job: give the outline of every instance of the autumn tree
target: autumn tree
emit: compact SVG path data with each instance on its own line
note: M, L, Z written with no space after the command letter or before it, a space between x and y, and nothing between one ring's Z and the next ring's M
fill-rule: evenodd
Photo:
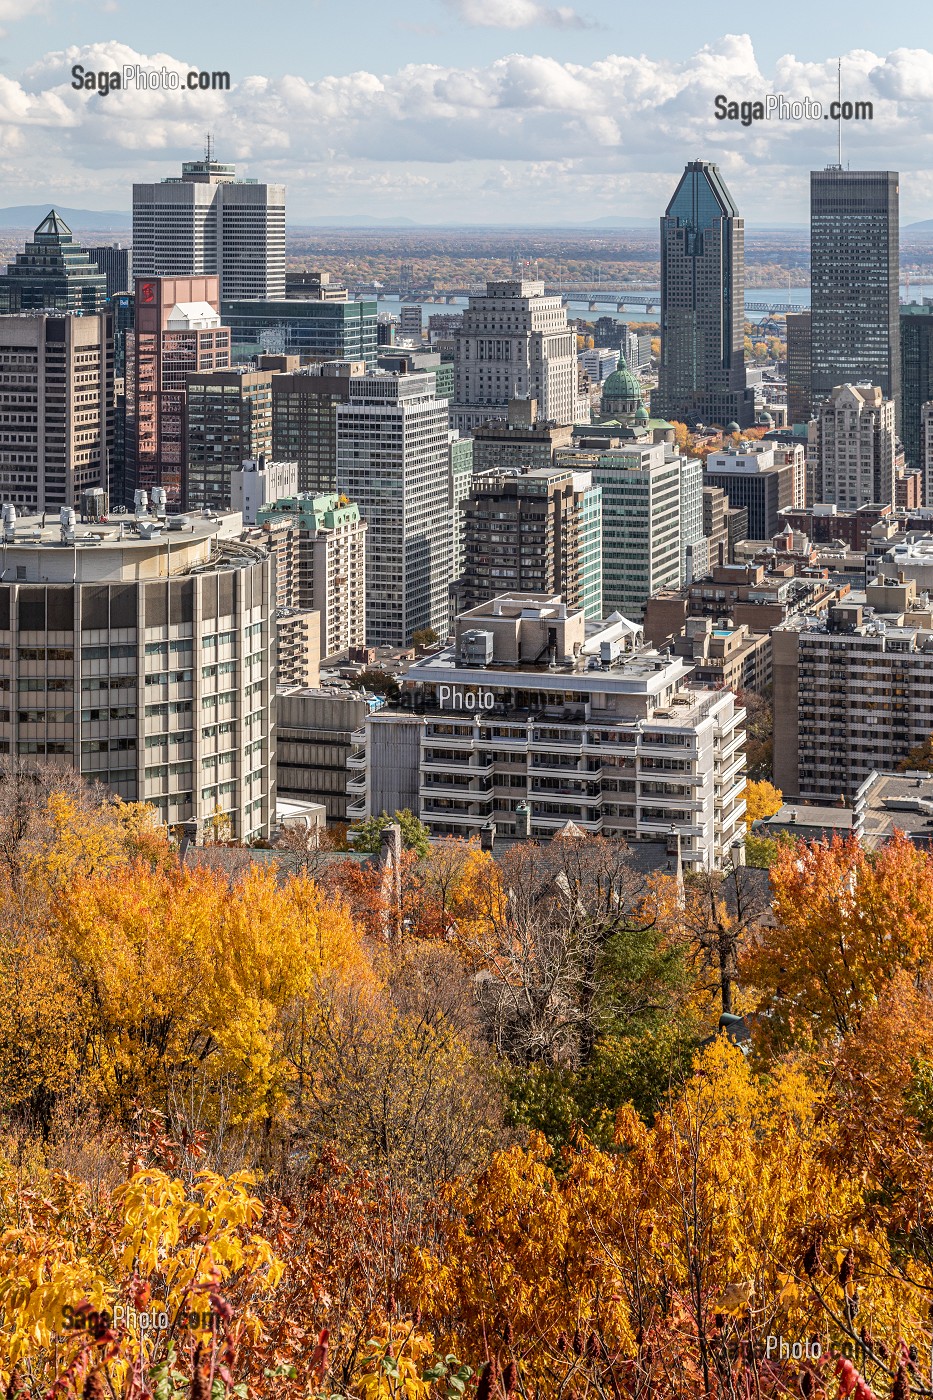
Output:
M779 811L783 803L783 794L771 782L750 780L746 784L745 793L746 807L745 818L746 828L750 831L755 821L767 819Z
M758 989L760 1007L777 1043L820 1041L831 1034L845 1035L856 1029L864 1012L878 1000L899 970L919 981L927 975L933 950L933 859L897 831L891 840L875 852L866 852L856 836L808 845L804 842L780 847L770 872L775 919L741 961L744 981Z

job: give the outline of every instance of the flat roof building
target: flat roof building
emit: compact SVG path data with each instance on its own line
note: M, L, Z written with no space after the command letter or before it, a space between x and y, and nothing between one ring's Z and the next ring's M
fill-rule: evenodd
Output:
M141 508L136 516L106 516L84 525L69 511L45 521L40 515L14 519L5 506L3 530L7 569L0 585L0 753L64 762L127 800L152 803L165 823L194 822L243 841L268 836L274 813L271 564L265 553L234 542L242 527L238 514L214 519L160 519Z
M504 836L550 837L568 828L623 836L631 841L676 838L685 867L710 869L726 857L744 829L744 714L731 691L688 690L684 684L692 669L683 659L661 655L643 645L640 628L617 616L594 623L553 595L504 595L458 616L453 647L415 661L401 679L401 704L374 712L354 735L348 790L351 818L411 807L435 836L476 834L491 827Z

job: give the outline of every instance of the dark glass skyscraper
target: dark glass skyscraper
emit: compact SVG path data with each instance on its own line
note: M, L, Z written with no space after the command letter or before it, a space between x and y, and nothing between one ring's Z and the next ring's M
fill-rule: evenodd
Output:
M933 399L933 304L926 302L922 304L911 303L900 307L901 401L900 430L908 466L923 467L921 416L923 405Z
M652 408L657 414L693 425L699 422L725 427L733 421L744 428L754 423L754 393L746 387L744 352L744 223L715 163L693 162L688 164L661 222L661 356L658 388L652 396Z
M835 386L845 383L869 383L880 387L886 398L893 398L900 413L899 269L898 173L889 171L853 171L834 166L811 173L811 399L816 412Z

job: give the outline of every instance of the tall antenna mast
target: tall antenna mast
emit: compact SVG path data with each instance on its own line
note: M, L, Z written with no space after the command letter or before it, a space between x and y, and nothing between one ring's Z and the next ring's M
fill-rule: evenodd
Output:
M837 89L838 103L837 110L838 114L837 125L838 147L838 167L842 170L842 100L841 95L842 91L841 80L841 55L837 60Z
M212 148L212 137L210 131L206 134L205 159L207 163L211 162L213 153Z

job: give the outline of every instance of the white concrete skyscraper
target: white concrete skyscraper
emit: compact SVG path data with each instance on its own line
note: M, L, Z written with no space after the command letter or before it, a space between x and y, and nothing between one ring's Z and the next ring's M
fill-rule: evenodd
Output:
M407 645L416 629L432 628L446 638L449 626L449 594L453 549L449 479L448 399L437 397L435 375L431 372L392 374L380 372L349 380L349 401L337 405L337 489L357 504L368 525L366 604L366 636L368 645Z
M250 179L237 179L235 166L214 161L209 155L203 160L182 163L182 176L133 185L133 272L137 277L218 275L222 300L275 299L285 296L285 186L280 184L266 184Z
M485 292L471 297L456 339L454 398L450 406L452 427L466 433L490 419L505 419L511 399L534 399L537 403L537 421L570 424L589 412L580 404L577 389L576 341L561 296L546 296L543 281L489 281Z

